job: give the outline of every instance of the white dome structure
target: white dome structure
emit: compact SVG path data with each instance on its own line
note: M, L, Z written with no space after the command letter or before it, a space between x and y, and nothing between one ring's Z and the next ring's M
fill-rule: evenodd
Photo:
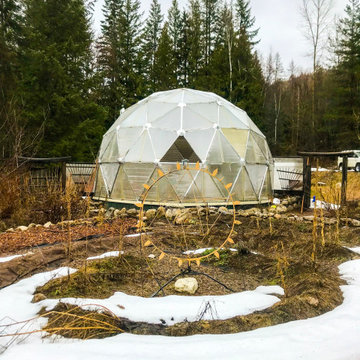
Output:
M98 160L99 164L95 187L95 199L104 200L113 203L126 203L131 204L139 201L145 191L144 184L152 184L158 177L158 169L165 173L176 169L178 163L199 164L201 169L205 168L212 172L218 169L218 177L223 178L224 183L231 184L231 192L233 199L244 204L268 202L272 195L272 157L265 137L245 112L216 94L188 89L178 89L153 94L124 111L103 137ZM195 168L187 172L175 172L158 182L157 189L147 196L148 205L170 205L182 203L186 205L204 203L214 205L226 204L228 195L210 174Z

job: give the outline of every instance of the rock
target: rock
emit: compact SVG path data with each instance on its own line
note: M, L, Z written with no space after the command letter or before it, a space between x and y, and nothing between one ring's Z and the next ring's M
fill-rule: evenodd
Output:
M32 223L28 225L28 229L35 228L36 226L36 224L34 223Z
M285 206L289 205L289 201L286 199L282 201L281 204Z
M134 208L127 210L127 215L128 215L132 217L137 217L138 215L138 211Z
M319 300L316 298L309 296L306 298L306 302L307 301L309 305L316 307L319 305Z
M165 217L166 211L166 209L164 207L160 206L159 208L158 206L157 212L157 216L158 218Z
M52 222L48 221L50 222L48 222L44 224L44 228L49 228L53 225Z
M126 208L122 208L121 210L119 209L115 209L113 213L113 217L115 218L122 217L126 216Z
M293 205L289 205L287 208L287 212L288 210L290 212L295 210L295 207Z
M198 288L198 283L196 279L191 277L187 278L183 278L179 279L175 282L175 290L178 292L184 292L190 294L195 294Z
M112 218L114 214L115 208L111 207L106 211L105 216L105 217L109 219L110 218Z
M287 206L282 205L278 205L280 206L277 206L276 211L276 213L280 214L282 213L286 213L288 211L286 207Z
M156 256L154 254L150 254L149 253L148 258L155 259Z
M28 227L26 226L19 226L15 229L18 231L23 231L21 232L28 230Z
M278 214L276 214L275 213L274 218L278 220L282 218L282 215Z
M337 220L333 218L324 218L324 224L328 225L332 225L336 224ZM320 221L321 223L321 220Z
M351 221L351 225L355 227L360 227L360 221L355 219L352 219Z
M155 209L150 209L145 212L145 216L146 216L148 220L151 220L155 218L157 214L157 210Z
M188 212L181 213L177 216L175 217L175 221L174 219L176 225L180 225L190 223L192 218L192 214L188 211Z
M166 218L169 220L173 220L175 216L176 210L174 209L168 209L165 214Z
M100 216L104 216L106 212L106 209L104 208L100 208L98 212L99 217Z
M6 230L7 233L11 233L15 231L13 228L10 228Z
M314 216L304 216L303 219L305 221L312 221L310 222L314 221Z
M40 228L44 226L40 224L36 224L35 228Z
M38 294L35 294L31 302L33 303L37 303L39 302L47 299L45 295L41 293L36 293Z

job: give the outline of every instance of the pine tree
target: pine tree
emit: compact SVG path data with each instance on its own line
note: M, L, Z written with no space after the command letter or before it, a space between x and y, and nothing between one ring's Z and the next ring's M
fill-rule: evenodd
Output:
M18 119L19 106L18 105L17 90L18 75L16 69L18 65L18 50L22 29L21 25L22 19L20 12L20 7L17 1L13 0L0 0L0 127L2 131L0 138L0 142L2 146L1 152L2 156L11 157L14 155L15 147L15 138L17 138L17 129L19 128Z
M189 78L188 85L193 88L197 86L200 71L203 65L202 46L202 24L200 3L199 0L190 0L189 28L189 53L188 68Z
M236 30L240 33L245 32L252 46L260 42L254 39L258 36L259 29L252 29L255 24L255 17L251 16L250 0L236 0L235 8L236 10L236 21L237 19Z
M345 10L346 16L340 20L338 31L340 35L340 39L336 51L339 59L339 63L335 70L335 80L337 85L335 89L335 98L337 102L335 105L334 119L337 123L337 127L339 131L339 143L338 147L351 146L360 140L360 106L359 102L360 94L360 0L349 0Z
M22 74L21 93L25 106L24 113L28 125L26 133L34 139L43 130L43 139L38 153L42 156L72 155L75 160L89 160L96 151L101 139L104 114L92 98L92 90L93 84L91 74L92 55L91 48L92 40L88 12L82 0L49 0L45 1L31 0L26 0L24 44L22 51L21 70Z
M144 60L144 70L148 87L149 94L155 90L155 77L156 75L154 71L155 58L155 54L158 48L162 27L163 16L161 12L161 7L158 0L152 0L150 11L149 15L146 22L143 34L143 44L142 48Z
M168 32L168 24L165 22L159 42L158 48L155 54L154 69L154 79L155 91L160 91L176 88L177 81L176 76L176 64L175 60L172 55L171 50L173 46L171 39Z
M172 58L173 58L175 62L176 70L179 71L181 54L180 51L182 30L182 24L181 13L179 9L178 2L177 0L173 0L172 5L168 13L168 31L172 44L172 48L170 49L172 54Z
M215 37L216 31L216 26L218 19L218 0L202 0L202 18L203 36L204 56L205 68L209 64L211 55L214 48Z
M102 102L107 109L109 114L106 126L109 127L119 115L121 108L125 108L131 105L141 98L143 92L142 87L142 83L141 66L142 66L140 49L141 41L141 23L140 4L139 0L106 0L104 7L104 19L102 23L102 36L98 44L99 52L98 60L99 70L103 79L103 89L102 87L103 98Z
M185 87L189 87L190 71L190 67L189 62L191 47L190 25L190 21L188 11L184 10L181 15L181 27L179 43L179 47L178 70L178 82L180 86Z

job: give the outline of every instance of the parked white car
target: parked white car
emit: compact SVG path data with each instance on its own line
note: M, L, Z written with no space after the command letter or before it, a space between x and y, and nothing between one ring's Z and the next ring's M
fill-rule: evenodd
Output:
M360 150L352 150L354 151L354 155L348 157L348 169L353 169L357 172L360 172ZM342 157L338 157L338 166L341 171L342 168L342 163L343 159Z

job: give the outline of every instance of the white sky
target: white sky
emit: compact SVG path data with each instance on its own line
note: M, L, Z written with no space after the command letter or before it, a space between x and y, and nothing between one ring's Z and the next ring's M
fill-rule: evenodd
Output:
M263 58L266 58L271 50L280 54L285 70L289 68L289 64L293 59L297 68L305 70L311 70L311 60L308 55L311 50L311 46L304 38L302 31L302 20L299 11L302 0L250 0L253 15L256 19L256 26L260 28L259 34L260 42L257 49ZM347 0L334 0L333 16L343 16L345 7L348 2ZM99 30L102 17L101 9L103 4L103 0L97 0L95 14L95 19L94 23L96 30ZM166 14L171 4L172 0L158 0L161 4L163 13ZM141 0L142 4L142 10L147 14L151 1L149 0ZM186 6L188 0L178 0L181 7Z

